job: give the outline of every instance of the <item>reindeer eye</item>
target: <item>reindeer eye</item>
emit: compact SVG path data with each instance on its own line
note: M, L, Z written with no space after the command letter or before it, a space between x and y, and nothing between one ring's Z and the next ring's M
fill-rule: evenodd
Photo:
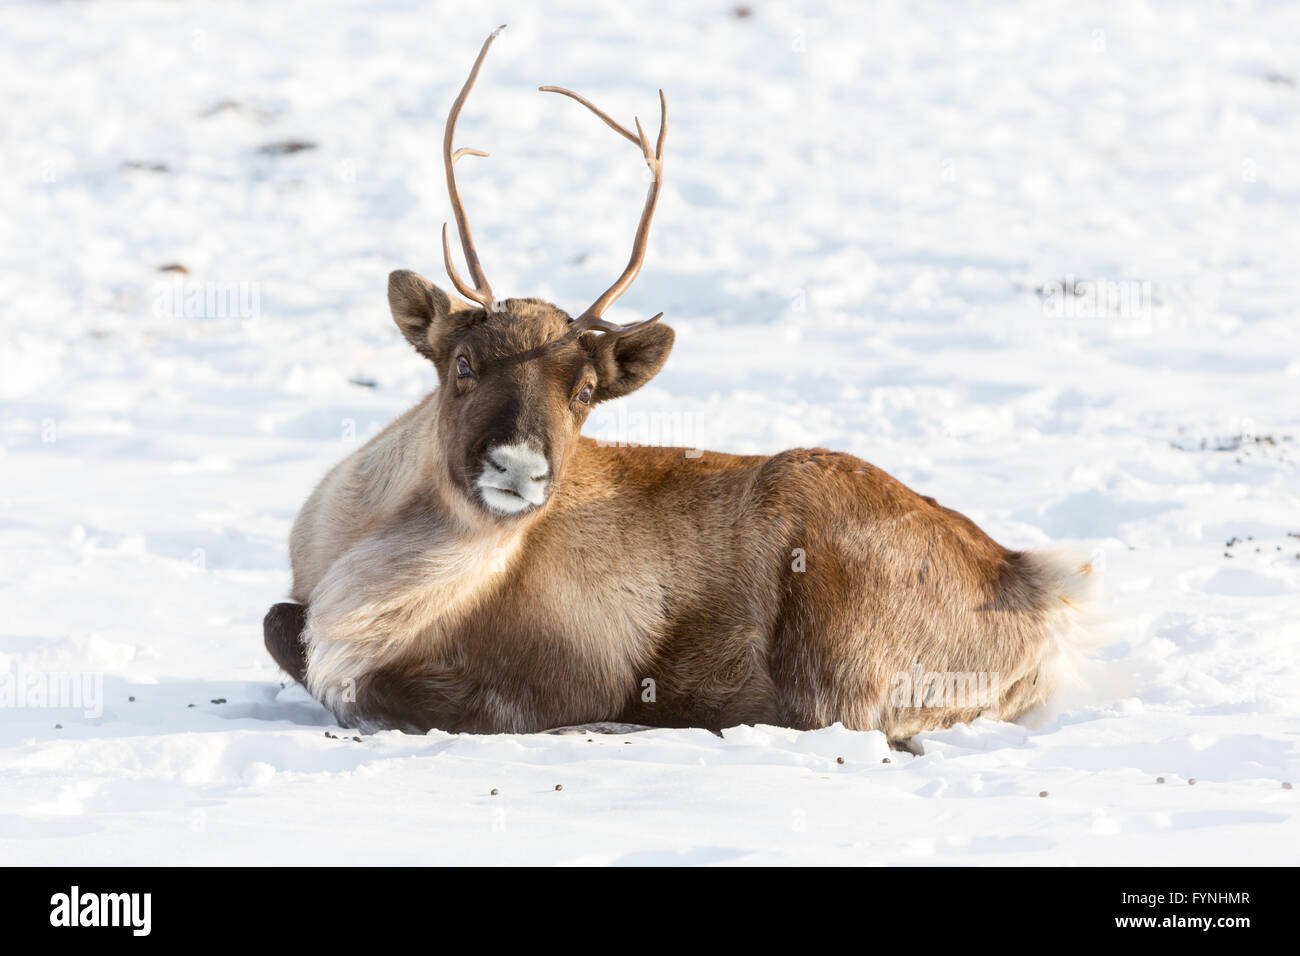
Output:
M593 392L593 388L591 384L585 384L576 397L577 400L583 404L589 405L591 402Z
M474 373L468 361L464 356L457 357L456 366L457 379L462 379L472 377Z

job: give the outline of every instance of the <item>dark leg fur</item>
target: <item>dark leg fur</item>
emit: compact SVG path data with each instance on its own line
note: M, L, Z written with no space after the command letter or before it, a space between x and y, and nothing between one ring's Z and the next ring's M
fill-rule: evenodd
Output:
M264 641L266 648L279 667L300 683L305 683L306 667L305 648L301 641L301 634L306 622L307 606L295 603L279 603L272 606L264 618Z
M433 724L421 715L430 707L425 699L429 690L420 680L397 671L381 670L366 679L360 705L348 719L350 725L368 731L392 728L420 734L427 732ZM305 685L306 669L306 649L301 639L307 616L307 606L294 603L277 603L270 608L263 621L265 647L277 665L299 683Z

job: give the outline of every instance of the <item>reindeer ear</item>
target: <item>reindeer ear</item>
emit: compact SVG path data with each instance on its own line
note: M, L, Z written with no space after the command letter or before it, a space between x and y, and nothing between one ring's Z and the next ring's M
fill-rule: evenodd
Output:
M665 363L673 345L675 335L670 327L657 323L623 336L601 334L591 346L598 376L594 399L598 402L620 397L638 389L657 374Z
M404 336L420 353L433 362L440 370L446 355L450 334L455 325L457 315L476 308L459 299L449 295L418 274L407 270L398 270L389 274L388 297L394 321Z

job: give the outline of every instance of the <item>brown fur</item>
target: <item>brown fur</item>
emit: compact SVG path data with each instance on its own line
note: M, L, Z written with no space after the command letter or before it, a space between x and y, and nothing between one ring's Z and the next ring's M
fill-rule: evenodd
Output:
M657 324L624 337L568 334L568 315L539 300L506 300L495 313L455 300L411 272L390 278L390 304L402 334L437 367L441 386L328 474L307 500L292 533L293 599L306 607L301 676L282 634L296 619L284 610L268 614L267 641L276 659L344 722L371 729L525 732L600 721L713 728L757 721L810 729L839 721L854 729L879 729L895 740L980 715L985 706L899 706L889 694L900 673L988 671L997 675L997 714L1010 720L1046 698L1058 652L1068 642L1087 564L1001 548L963 516L913 492L877 468L844 453L800 449L768 457L603 446L578 434L589 408L576 397L590 383L594 402L628 393L658 372L672 346L672 330ZM543 444L552 479L546 503L515 515L493 514L478 497L474 482L489 440ZM477 370L472 380L457 378L457 357L466 355Z

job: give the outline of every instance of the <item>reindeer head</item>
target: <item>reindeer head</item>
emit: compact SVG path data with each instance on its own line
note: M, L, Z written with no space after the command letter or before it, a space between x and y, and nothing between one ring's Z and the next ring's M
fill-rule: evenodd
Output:
M545 505L572 454L581 428L593 404L630 393L654 376L665 363L675 337L670 327L656 324L662 315L620 327L602 319L603 312L634 281L644 261L649 227L659 193L667 107L660 91L661 123L657 142L653 149L638 120L635 135L576 93L554 87L540 88L574 98L640 148L653 176L629 262L621 277L577 318L539 299L496 299L480 266L454 176L454 164L464 155L485 156L481 151L452 147L456 121L498 29L486 40L449 115L443 142L448 192L474 287L464 283L452 264L447 227L443 227L444 261L453 286L465 299L449 294L413 272L399 271L390 274L388 294L394 320L408 341L434 364L441 384L434 401L441 455L449 479L460 494L494 516L520 515Z

